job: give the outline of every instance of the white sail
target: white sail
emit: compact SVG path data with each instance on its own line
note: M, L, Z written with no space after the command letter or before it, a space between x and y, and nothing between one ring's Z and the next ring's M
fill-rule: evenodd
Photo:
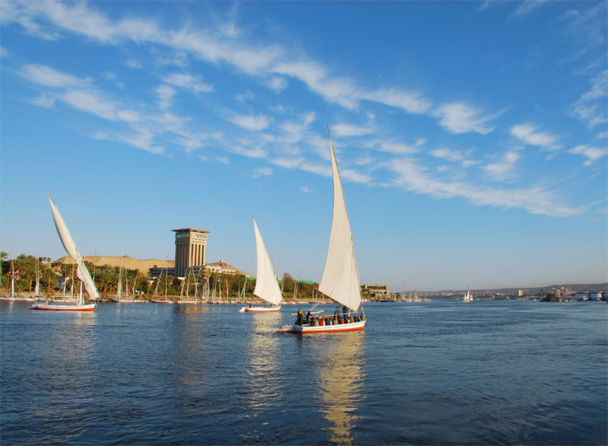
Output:
M62 243L69 256L77 262L77 276L83 283L89 295L90 299L97 299L99 296L96 288L82 257L77 248L59 211L49 195L49 200L55 224Z
M254 295L274 305L279 305L283 299L273 267L256 222L254 217L253 221L255 232L257 255L257 276L256 285L254 291Z
M325 269L319 285L319 291L352 310L357 311L361 305L360 285L351 230L338 168L332 141L329 135L330 141L334 192L333 201L333 215L329 246Z

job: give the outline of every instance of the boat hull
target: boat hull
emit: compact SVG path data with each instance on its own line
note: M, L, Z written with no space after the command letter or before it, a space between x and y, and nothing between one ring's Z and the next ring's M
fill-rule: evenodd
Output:
M310 334L343 332L358 331L363 330L365 325L366 321L360 321L351 323L334 325L314 326L305 326L293 325L283 326L276 332L283 333Z
M282 306L263 307L259 307L254 306L250 307L245 307L241 308L240 312L253 313L261 313L276 312L280 311L281 307Z
M97 304L84 304L80 305L70 304L41 303L40 303L39 304L35 304L27 309L34 310L57 311L69 311L88 312L92 312Z

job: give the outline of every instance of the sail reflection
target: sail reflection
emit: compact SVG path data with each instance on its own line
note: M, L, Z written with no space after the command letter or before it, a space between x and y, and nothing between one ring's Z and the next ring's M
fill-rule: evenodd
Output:
M322 400L324 404L321 411L326 420L331 423L329 430L332 435L329 442L336 444L349 445L353 443L351 431L356 425L358 417L354 414L362 400L362 394L363 376L361 370L364 354L364 332L350 332L352 333L331 335L331 343L325 351L323 359L320 363L319 380Z

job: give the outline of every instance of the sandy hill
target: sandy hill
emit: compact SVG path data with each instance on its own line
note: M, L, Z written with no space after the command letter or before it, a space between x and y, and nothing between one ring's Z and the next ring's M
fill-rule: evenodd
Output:
M84 260L96 266L101 266L106 265L116 267L122 266L128 269L137 269L146 275L151 267L168 267L170 268L175 266L173 260L165 261L157 259L135 259L128 256L117 257L109 256L85 256ZM72 264L75 263L70 256L65 256L52 263Z

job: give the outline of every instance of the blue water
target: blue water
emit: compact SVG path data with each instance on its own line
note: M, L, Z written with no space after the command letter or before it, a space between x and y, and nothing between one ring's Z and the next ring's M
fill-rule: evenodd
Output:
M280 314L241 314L235 305L100 304L93 314L28 311L26 303L0 303L1 353L1 443L6 445L63 443L68 444L363 444L413 444L420 445L471 444L578 445L607 443L608 397L608 305L602 302L548 303L517 301L478 301L468 304L452 301L366 305L368 323L364 332L302 336L274 332L297 307L284 307Z

